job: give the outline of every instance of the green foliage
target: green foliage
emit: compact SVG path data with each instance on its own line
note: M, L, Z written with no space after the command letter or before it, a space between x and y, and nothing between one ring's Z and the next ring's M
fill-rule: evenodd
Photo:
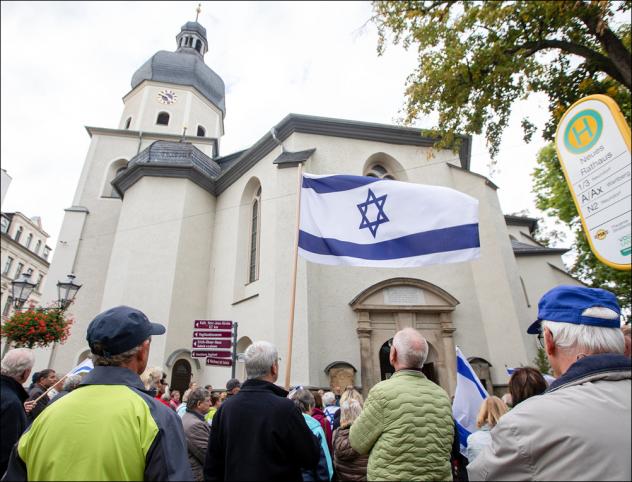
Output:
M566 182L553 144L549 144L539 151L537 160L538 166L533 172L534 185L533 189L536 195L536 207L568 224L573 232L575 240L574 245L577 255L570 272L591 287L605 288L612 291L617 295L620 305L629 313L632 308L632 277L630 271L619 271L609 267L598 260L591 251L588 241L583 231L578 213Z
M454 146L456 132L485 135L492 158L498 153L502 133L508 122L515 101L526 98L532 92L544 92L550 99L550 118L543 131L545 139L552 139L559 118L570 105L581 97L595 93L606 93L616 98L622 109L630 109L630 23L612 29L609 25L616 13L629 19L631 1L612 2L576 1L448 1L428 1L374 2L374 22L378 28L378 53L383 53L389 38L407 48L416 46L418 53L418 67L407 79L404 122L409 123L436 110L439 116L436 131L440 138L439 147ZM522 120L526 140L531 139L536 127L527 119Z
M551 369L548 358L544 349L539 347L538 347L536 356L533 361L534 364L542 374L552 374Z

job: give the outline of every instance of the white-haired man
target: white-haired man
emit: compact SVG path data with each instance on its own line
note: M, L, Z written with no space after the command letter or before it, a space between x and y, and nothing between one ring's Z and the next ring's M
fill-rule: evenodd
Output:
M396 333L390 351L389 360L396 372L389 378L375 385L370 391L361 414L351 427L349 439L352 447L361 454L369 454L367 473L368 480L447 480L452 478L450 458L454 434L454 426L448 394L440 387L426 378L422 371L428 352L428 343L419 332L411 328L406 328Z
M2 434L0 445L0 478L7 468L9 458L12 448L26 428L27 424L27 417L23 405L29 395L22 386L29 378L35 360L32 350L25 348L17 348L7 352L1 362L0 377L0 427Z
M314 468L318 464L320 453L319 445L301 414L292 401L287 398L287 391L275 385L278 375L278 353L273 345L263 340L249 346L245 353L245 367L248 378L239 392L225 401L214 415L204 470L204 479L208 481L239 480L259 481L268 480L302 480L301 468Z
M475 461L467 467L470 480L632 480L630 427L631 423L631 370L630 359L624 356L624 340L620 327L620 310L614 295L606 290L572 286L559 286L546 293L539 302L538 318L526 332L543 336L544 347L557 380L552 383L544 394L525 400L501 418L492 432L492 445L484 449Z

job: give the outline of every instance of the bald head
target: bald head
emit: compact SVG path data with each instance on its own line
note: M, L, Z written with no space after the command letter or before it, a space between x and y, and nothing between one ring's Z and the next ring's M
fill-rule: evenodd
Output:
M406 328L396 333L394 337L391 352L391 363L397 370L409 368L421 369L427 357L428 351L428 345L426 339L416 330L412 328Z

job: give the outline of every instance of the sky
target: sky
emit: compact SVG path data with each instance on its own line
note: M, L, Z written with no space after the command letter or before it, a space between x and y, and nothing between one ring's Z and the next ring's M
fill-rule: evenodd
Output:
M195 20L197 2L1 2L1 163L13 180L2 205L2 211L19 211L30 217L40 215L44 229L50 236L48 245L54 248L66 208L71 206L90 140L84 126L117 128L123 108L122 97L129 92L132 74L158 50L176 50L175 36L186 21ZM406 79L416 66L416 51L389 44L383 57L377 55L377 30L370 20L372 13L370 2L330 2L203 2L199 21L207 30L209 49L204 61L225 80L226 92L225 136L221 139L221 155L249 147L289 113L294 113L396 125L403 109ZM537 133L530 144L523 143L520 121L526 112L536 125L543 125L548 116L546 97L536 95L516 105L509 128L505 131L494 173L489 170L489 157L483 137L474 136L471 170L490 178L499 188L498 195L505 214L523 211L532 216L542 215L535 208L531 177L538 150L546 144ZM432 128L433 117L418 120L416 127Z

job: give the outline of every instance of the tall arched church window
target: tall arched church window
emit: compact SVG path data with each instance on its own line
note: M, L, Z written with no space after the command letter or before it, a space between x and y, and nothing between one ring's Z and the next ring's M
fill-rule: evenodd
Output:
M127 168L127 160L123 159L118 159L110 164L107 169L107 170L101 196L105 198L120 198L119 194L114 188L112 182L116 176L117 176Z
M249 282L253 282L257 280L259 276L258 270L259 260L259 242L260 220L260 211L261 189L260 186L252 202L251 219L250 255L249 258Z
M373 164L368 170L365 174L365 176L374 177L382 179L390 179L392 180L396 178L384 167L380 164Z
M204 137L206 134L205 128L203 126L199 125L197 128L197 136L202 137Z
M126 121L125 125L125 129L129 129L131 124L132 118L133 117L128 117L128 119Z
M161 125L167 125L169 124L170 116L167 112L160 112L157 117L156 124Z

